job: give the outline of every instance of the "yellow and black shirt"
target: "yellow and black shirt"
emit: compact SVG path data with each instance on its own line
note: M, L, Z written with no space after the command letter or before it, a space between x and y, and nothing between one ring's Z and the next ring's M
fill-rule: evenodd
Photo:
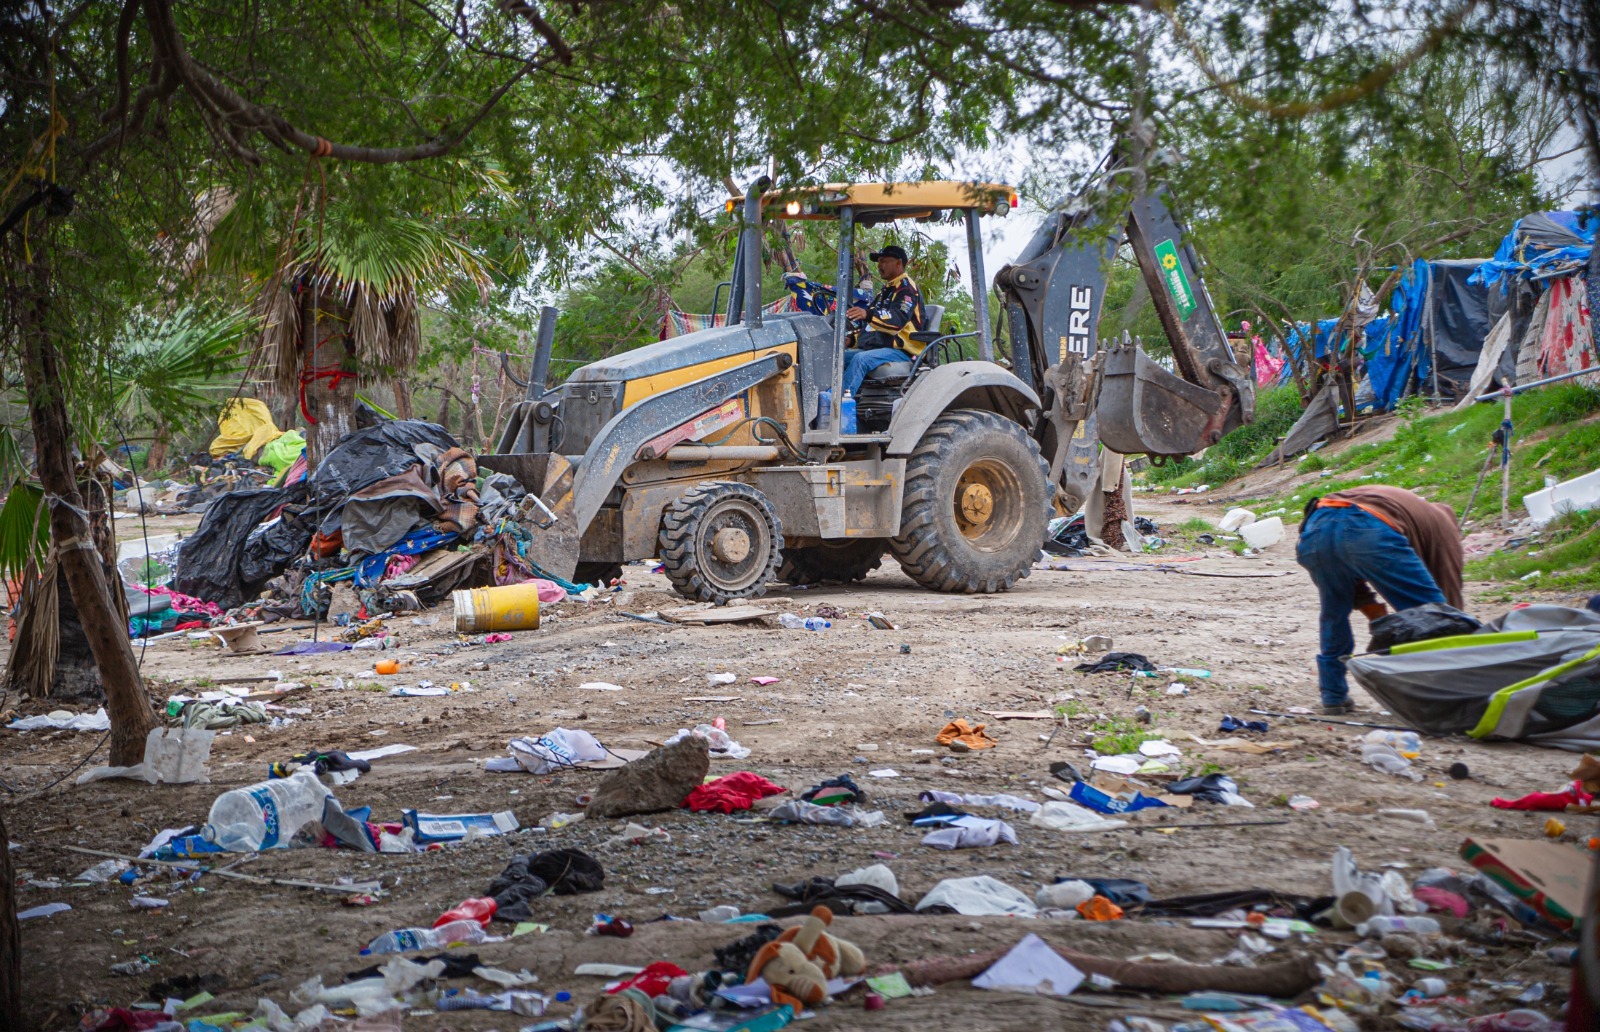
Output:
M925 322L923 302L919 289L909 275L903 274L886 282L867 307L869 331L877 331L898 339L896 346L912 355L918 354L926 346L911 339L911 334L921 329Z

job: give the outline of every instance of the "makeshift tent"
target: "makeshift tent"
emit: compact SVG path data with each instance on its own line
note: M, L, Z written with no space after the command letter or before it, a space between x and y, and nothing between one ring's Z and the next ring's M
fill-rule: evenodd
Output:
M1552 605L1535 605L1509 612L1474 634L1414 643L1351 658L1348 665L1351 676L1397 716L1419 730L1433 734L1465 734L1479 738L1516 739L1576 751L1600 748L1600 613Z

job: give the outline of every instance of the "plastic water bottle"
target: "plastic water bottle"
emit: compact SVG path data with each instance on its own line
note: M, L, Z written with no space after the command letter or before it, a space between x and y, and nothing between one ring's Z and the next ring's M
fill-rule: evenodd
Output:
M814 423L815 428L821 430L827 430L831 422L831 390L821 390L818 395L818 410L816 419Z
M224 793L214 801L204 833L206 839L225 850L243 852L286 847L289 841L304 825L322 819L326 799L330 793L311 768L302 768L288 778L269 780Z
M1364 736L1363 741L1367 743L1386 745L1406 759L1415 759L1422 752L1422 744L1419 736L1414 732L1409 731L1401 732L1375 730Z
M410 928L391 931L379 936L361 951L362 955L375 954L389 954L441 949L454 943L475 944L484 941L488 934L477 921L468 919L455 921L436 928Z
M856 401L851 395L849 391L845 391L841 400L841 434L852 435L857 433Z
M1438 921L1432 918L1416 916L1378 916L1361 923L1356 929L1357 933L1364 937L1379 937L1390 934L1403 933L1426 935L1433 935L1441 933L1441 927Z
M814 631L821 631L831 627L831 621L818 617L807 617L803 618L792 614L781 614L778 619L781 626L788 629L800 629Z

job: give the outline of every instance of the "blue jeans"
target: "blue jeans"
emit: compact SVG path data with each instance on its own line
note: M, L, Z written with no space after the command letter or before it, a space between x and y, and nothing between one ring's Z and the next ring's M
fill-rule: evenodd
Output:
M1446 601L1437 584L1404 535L1373 515L1354 507L1327 507L1314 510L1302 527L1297 546L1297 560L1310 574L1320 594L1320 652L1317 658L1320 691L1323 705L1340 705L1348 700L1345 661L1355 650L1350 621L1357 585L1365 580L1397 611Z
M904 351L894 347L884 347L864 350L853 349L845 351L845 362L843 380L843 390L854 398L859 392L860 388L866 377L870 372L884 365L897 362L911 362L914 358Z

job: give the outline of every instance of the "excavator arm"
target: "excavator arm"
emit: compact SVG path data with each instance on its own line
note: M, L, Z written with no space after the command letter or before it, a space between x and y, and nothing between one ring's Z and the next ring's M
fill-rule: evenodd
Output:
M1165 187L1134 199L1109 239L1092 206L1066 203L1051 213L1014 263L1001 269L995 281L1006 308L1014 370L1044 399L1047 412L1034 431L1051 463L1051 479L1074 505L1086 498L1098 470L1098 443L1124 455L1183 456L1199 451L1254 417L1254 382L1248 366L1239 363L1229 345L1199 271L1198 260L1167 200ZM1105 269L1125 238L1134 254L1172 351L1171 371L1130 342L1100 350L1097 329L1105 288Z

